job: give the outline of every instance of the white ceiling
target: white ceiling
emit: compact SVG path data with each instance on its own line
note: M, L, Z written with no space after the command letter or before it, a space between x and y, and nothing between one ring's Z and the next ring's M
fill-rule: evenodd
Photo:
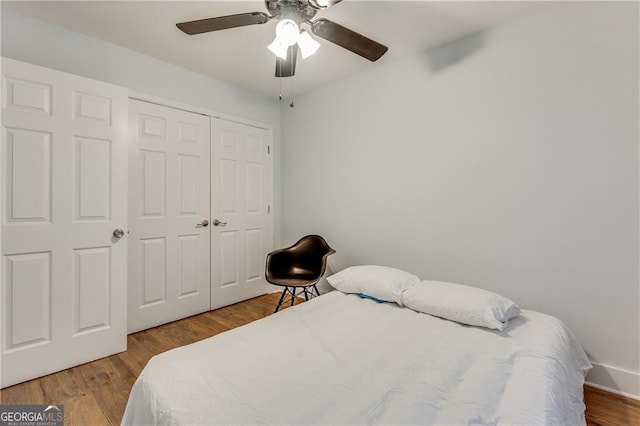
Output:
M2 2L2 6L32 17L84 34L110 42L232 84L274 96L279 92L279 79L274 77L275 57L266 47L274 37L275 22L191 36L187 36L176 28L175 23L230 14L265 10L263 1L184 1L30 1ZM398 59L473 33L540 8L545 2L505 1L495 2L473 1L368 1L347 0L319 13L315 17L324 17L365 35L389 47L389 51L377 63L372 63L325 40L320 40L321 46L317 53L303 61L299 58L293 83L297 93L302 93L319 87L327 83Z

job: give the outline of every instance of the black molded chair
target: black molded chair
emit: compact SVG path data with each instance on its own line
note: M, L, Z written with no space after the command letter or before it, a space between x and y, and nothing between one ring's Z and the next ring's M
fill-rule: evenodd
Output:
M289 247L273 251L267 255L265 273L267 281L272 284L285 287L274 312L279 310L287 294L291 294L291 306L294 305L297 290L302 288L302 293L307 301L310 297L319 296L319 292L316 285L324 274L326 269L326 258L335 252L320 235L307 235Z

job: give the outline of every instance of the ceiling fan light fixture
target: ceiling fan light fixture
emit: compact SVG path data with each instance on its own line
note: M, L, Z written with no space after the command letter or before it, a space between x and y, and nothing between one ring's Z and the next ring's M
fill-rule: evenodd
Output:
M300 30L296 22L291 19L284 19L277 23L276 30L276 39L286 46L290 46L294 44L298 41L300 34Z
M289 46L288 46L281 42L281 40L276 35L276 37L271 44L267 46L268 49L277 56L281 58L286 60L287 56L287 51Z
M304 59L313 54L317 51L320 45L317 41L313 39L307 31L303 31L300 35L298 41L298 46L299 46L302 58Z
M322 18L314 19L317 12L323 9L332 7L344 0L265 0L265 6L268 12L251 12L220 16L177 23L176 27L188 35L193 35L253 25L259 25L276 21L275 39L266 47L277 56L275 77L292 77L295 73L296 62L299 49L303 59L315 53L319 47L319 42L313 36L330 42L374 63L385 54L388 48L379 43L328 19ZM304 24L310 27L309 32L301 31L300 26Z

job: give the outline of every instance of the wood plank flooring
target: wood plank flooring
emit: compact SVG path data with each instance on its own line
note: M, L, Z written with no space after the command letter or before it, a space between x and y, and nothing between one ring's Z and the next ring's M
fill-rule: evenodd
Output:
M588 426L607 426L609 425L640 426L640 401L608 392L585 385L585 401L587 408L586 412L587 422Z
M0 391L0 404L63 404L65 408L65 424L70 425L116 425L120 423L132 385L149 359L154 355L183 345L195 342L264 317L271 314L280 294L271 294L198 315L128 336L128 351L7 388ZM640 425L640 401L626 398L586 386L585 397L587 408L587 422L589 426Z

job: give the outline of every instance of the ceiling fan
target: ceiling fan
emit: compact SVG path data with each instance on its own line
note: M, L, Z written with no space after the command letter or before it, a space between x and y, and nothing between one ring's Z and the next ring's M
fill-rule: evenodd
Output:
M304 58L313 53L320 45L305 31L300 32L300 25L304 24L309 26L312 33L316 36L331 42L373 62L382 57L388 48L381 44L334 22L323 18L313 19L318 11L328 8L343 0L265 0L265 6L269 13L261 12L250 12L191 21L175 24L178 28L188 35L192 35L251 25L258 24L264 24L273 19L277 19L276 39L267 47L277 55L275 77L289 77L294 76L298 49Z

